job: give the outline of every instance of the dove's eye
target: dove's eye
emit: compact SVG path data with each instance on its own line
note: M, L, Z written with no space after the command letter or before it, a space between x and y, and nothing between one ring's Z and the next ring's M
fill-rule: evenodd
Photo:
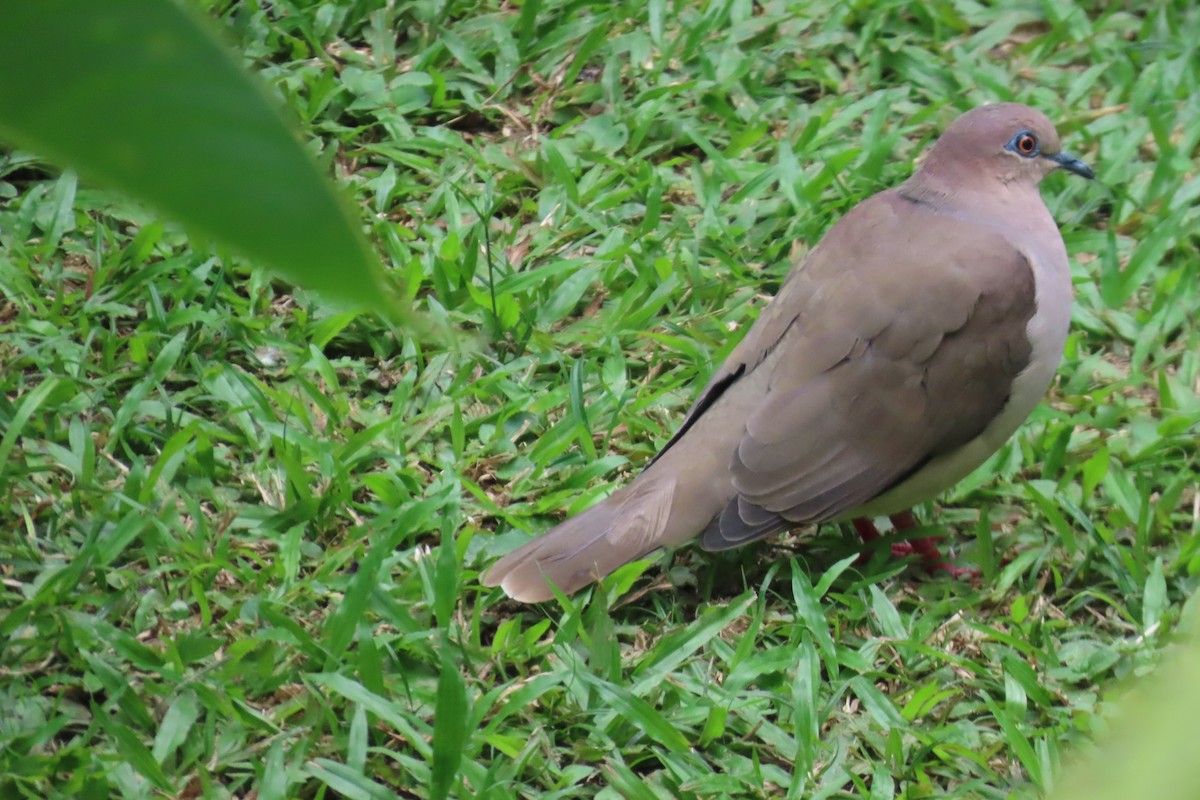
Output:
M1008 146L1009 149L1014 151L1024 157L1033 157L1039 154L1039 143L1036 135L1028 131L1022 131L1012 138Z

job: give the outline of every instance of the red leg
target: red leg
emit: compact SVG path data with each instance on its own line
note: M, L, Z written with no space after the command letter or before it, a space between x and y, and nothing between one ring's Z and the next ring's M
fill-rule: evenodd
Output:
M853 519L852 523L856 531L865 544L869 544L879 539L880 535L872 519L866 517Z
M945 571L956 579L979 577L980 572L976 569L958 567L945 560L937 544L941 538L937 536L928 536L913 538L893 545L893 555L915 555L920 558L926 571L931 574L939 570ZM910 510L894 514L889 517L896 531L901 532L921 527Z
M881 535L871 518L854 518L852 524L864 543L869 545L879 540ZM914 554L914 550L910 541L892 543L891 548L892 555L897 558L903 558ZM912 521L911 527L915 527L916 523L909 512L905 512ZM899 530L908 529L900 527L893 519L893 524ZM861 562L867 560L864 552Z
M911 510L907 510L889 515L889 519L894 527L898 531L902 531L914 529L920 527L920 524Z
M853 526L865 545L869 545L880 539L880 534L871 518L856 518L852 520ZM859 564L863 564L867 562L869 556L870 548L868 547L862 551L855 562Z
M892 557L901 558L917 555L927 573L933 574L941 569L956 579L979 577L980 572L976 569L958 567L945 560L937 544L941 537L933 536L927 536L909 539L891 544ZM878 541L881 537L872 519L866 518L857 518L851 522L864 543L869 544ZM910 510L890 515L889 519L897 533L919 528L920 524Z
M911 511L911 509L888 516L896 533L900 533L920 527L919 523ZM927 540L910 539L891 544L893 557L901 558L913 555L923 555L925 550L917 544L918 541L927 542ZM940 558L940 554L936 557Z

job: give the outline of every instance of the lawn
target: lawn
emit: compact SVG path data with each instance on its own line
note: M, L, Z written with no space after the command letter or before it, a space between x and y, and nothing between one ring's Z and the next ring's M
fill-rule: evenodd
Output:
M20 151L0 151L0 798L404 798L1034 797L1053 786L1062 762L1112 725L1112 700L1168 650L1200 568L1200 10L1181 0L1126 10L1104 4L929 2L450 0L206 1L200 5L289 110L314 156L353 193L372 241L428 321L454 327L401 328L280 282L119 195ZM862 562L852 532L831 525L718 556L688 547L621 570L602 586L562 602L520 607L476 579L496 557L623 484L665 443L700 387L801 255L854 203L909 176L913 161L960 111L997 99L1029 102L1056 120L1067 148L1097 169L1096 182L1051 176L1042 189L1070 252L1077 301L1064 363L1046 403L988 465L917 514L983 574L976 582L929 576L878 547Z

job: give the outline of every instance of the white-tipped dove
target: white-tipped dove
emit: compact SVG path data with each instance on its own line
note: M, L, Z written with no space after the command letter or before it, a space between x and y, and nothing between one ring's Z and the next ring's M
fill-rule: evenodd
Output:
M1071 314L1072 290L1064 242L1038 191L1042 178L1059 167L1088 179L1095 176L1087 164L1061 151L1056 129L1042 113L1022 104L996 104L969 110L948 127L914 175L896 188L878 193L851 209L789 274L781 289L702 391L674 436L630 485L497 561L481 580L522 602L551 599L550 583L569 594L652 551L699 537L706 550L732 548L795 526L891 514L898 528L912 525L912 516L895 513L932 497L967 475L1009 438L1044 395L1060 360ZM935 546L913 547L929 560L937 557ZM870 521L856 523L866 539L875 533Z

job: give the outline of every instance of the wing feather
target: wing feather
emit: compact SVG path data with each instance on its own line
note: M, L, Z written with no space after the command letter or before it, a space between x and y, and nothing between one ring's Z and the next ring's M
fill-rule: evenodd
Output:
M1032 351L1026 328L1035 310L1033 275L1028 259L999 233L985 225L907 207L912 202L895 192L886 192L855 208L794 273L772 306L786 305L790 322L782 327L776 312L757 338L753 328L744 341L758 343L738 354L741 364L764 363L766 332L776 335L768 391L750 408L730 468L736 496L703 532L703 546L713 549L735 546L791 525L839 519L887 491L937 455L956 449L980 434L1005 407L1012 383L1028 363ZM873 233L850 239L845 231L873 229Z

